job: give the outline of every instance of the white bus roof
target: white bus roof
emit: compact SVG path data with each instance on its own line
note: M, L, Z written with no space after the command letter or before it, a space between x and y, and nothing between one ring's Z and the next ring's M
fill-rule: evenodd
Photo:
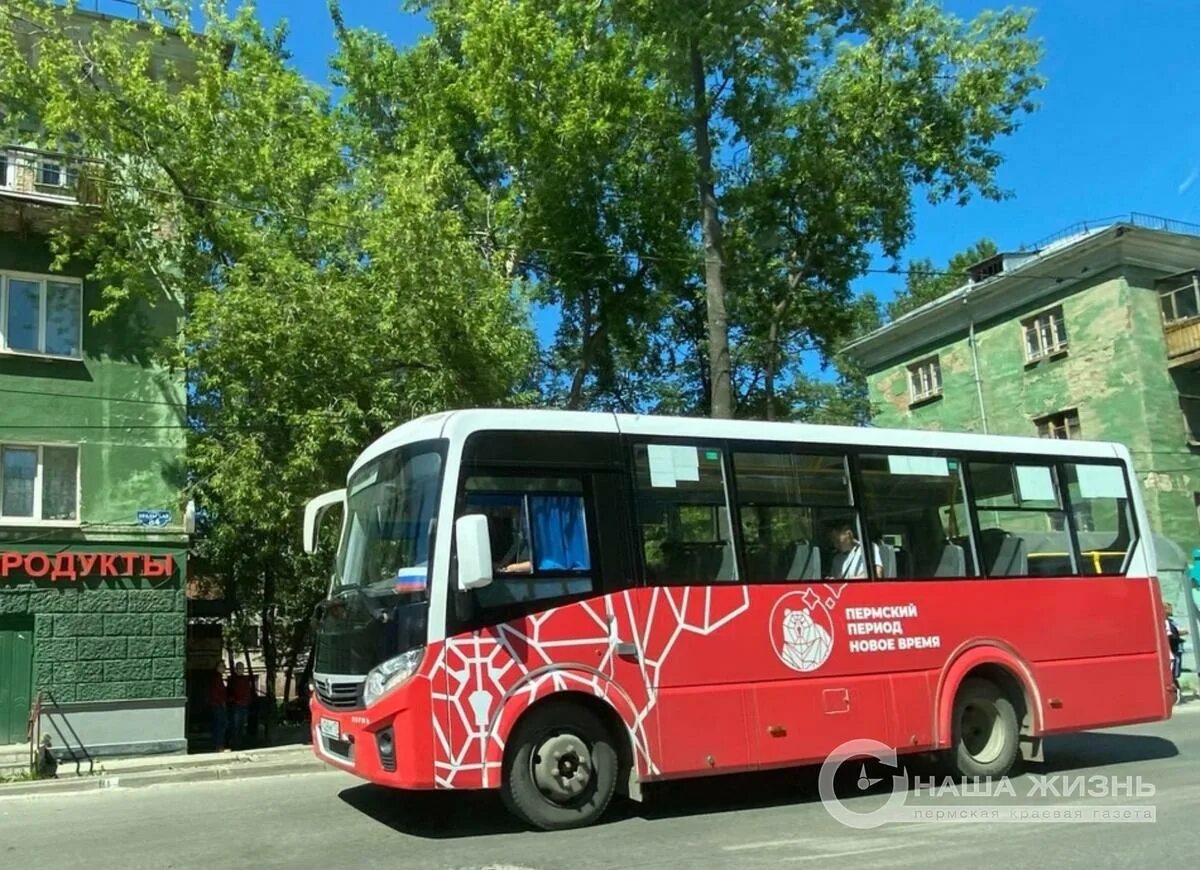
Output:
M364 450L350 471L351 475L367 463L404 444L440 438L461 441L476 432L487 430L581 432L688 438L710 438L807 444L866 446L884 448L954 450L1022 454L1130 459L1127 449L1120 443L921 430L664 416L530 409L468 409L432 414L409 421L384 434Z

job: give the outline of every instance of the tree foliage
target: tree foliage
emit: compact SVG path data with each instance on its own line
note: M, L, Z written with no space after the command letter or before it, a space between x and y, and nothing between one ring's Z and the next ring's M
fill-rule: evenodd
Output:
M458 142L457 153L493 198L506 203L486 226L504 239L535 272L545 301L562 306L563 323L549 368L571 381L596 375L596 399L622 383L613 363L636 367L653 409L794 416L788 386L809 379L856 326L849 283L866 269L872 248L896 259L911 236L914 197L962 203L974 194L999 198L997 141L1015 130L1041 80L1033 71L1040 50L1027 36L1027 14L986 12L967 22L946 13L932 0L784 3L545 0L430 0L411 5L429 12L435 34L407 58L438 72L434 80L449 83L399 113L410 131L431 129L415 118L434 119L437 140ZM393 80L372 74L357 81L360 101L377 104L399 95Z
M283 30L265 31L249 5L227 19L216 2L204 4L202 31L189 30L185 3L156 3L154 24L113 21L81 38L54 9L36 0L8 0L0 10L0 96L10 126L35 132L46 145L63 143L101 164L102 205L88 234L58 233L61 253L91 263L92 277L104 284L107 304L95 317L112 317L166 298L183 300L187 316L177 342L162 350L163 362L186 371L191 435L188 453L192 490L205 518L198 545L210 569L235 581L242 604L261 613L268 671L275 671L275 643L292 636L324 589L322 573L299 549L300 512L306 498L340 485L352 459L370 440L407 418L448 407L520 401L533 373L534 345L521 290L470 235L453 196L463 186L458 165L432 143L395 151L357 149L350 159L344 146L354 128L326 93L305 80L289 65ZM164 65L158 60L165 44L184 45L188 62ZM14 32L37 42L36 59L25 65L28 48Z

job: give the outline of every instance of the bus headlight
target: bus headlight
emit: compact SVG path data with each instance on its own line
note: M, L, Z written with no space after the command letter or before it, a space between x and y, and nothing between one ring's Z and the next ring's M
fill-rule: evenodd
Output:
M420 665L424 652L424 648L417 648L401 654L378 665L368 673L363 688L363 706L370 706L411 677Z

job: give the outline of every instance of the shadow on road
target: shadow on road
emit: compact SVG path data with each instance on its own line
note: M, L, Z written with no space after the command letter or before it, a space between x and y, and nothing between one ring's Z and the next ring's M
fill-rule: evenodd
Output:
M1060 773L1110 765L1166 759L1178 756L1179 752L1174 743L1164 738L1146 735L1099 732L1082 732L1073 734L1047 738L1045 742L1044 763L1029 765L1029 772L1039 774Z
M654 784L646 789L646 800L640 804L616 799L601 824L611 824L632 818L653 822L696 815L730 813L783 806L799 806L819 802L818 778L820 766L810 766L757 773L735 774ZM367 785L345 789L338 795L347 805L402 834L433 839L448 839L513 833L527 830L505 811L496 792L405 792ZM1145 735L1084 732L1045 740L1045 762L1025 765L1021 773L1040 775L1069 773L1099 767L1172 758L1180 754L1171 740ZM857 784L861 766L857 761L840 766L834 784L838 797L846 801L888 794L896 770L867 760L866 773L880 782L864 790ZM901 759L911 789L916 780L944 782L945 770L928 756L908 756Z

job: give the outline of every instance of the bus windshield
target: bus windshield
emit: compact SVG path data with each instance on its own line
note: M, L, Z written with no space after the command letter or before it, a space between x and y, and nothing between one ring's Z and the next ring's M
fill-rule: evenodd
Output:
M427 442L400 448L366 465L349 481L345 532L338 556L334 592L354 587L370 593L401 594L412 600L426 600L429 577L429 560L442 480L443 454L440 445Z

